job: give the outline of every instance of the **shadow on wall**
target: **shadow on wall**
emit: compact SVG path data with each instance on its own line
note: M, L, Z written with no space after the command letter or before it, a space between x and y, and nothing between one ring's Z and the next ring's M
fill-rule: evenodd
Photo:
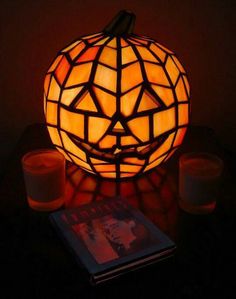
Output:
M207 0L200 3L193 0L173 1L142 0L118 1L103 0L99 1L58 0L57 2L42 0L37 1L25 0L12 1L1 0L1 19L3 28L0 41L1 47L1 71L4 75L1 79L0 142L0 168L4 162L24 128L28 125L37 122L44 122L43 109L43 82L46 71L59 50L80 36L100 31L120 9L130 9L136 14L137 18L134 32L152 37L175 52L186 69L189 76L191 87L192 113L192 123L203 125L214 128L216 132L231 149L236 149L235 140L230 132L236 132L235 103L235 57L235 39L233 33L236 24L234 16L235 1Z

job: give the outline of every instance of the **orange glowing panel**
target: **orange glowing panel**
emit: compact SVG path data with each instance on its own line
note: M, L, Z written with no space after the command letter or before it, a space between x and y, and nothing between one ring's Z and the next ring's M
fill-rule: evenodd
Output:
M189 117L187 116L189 115L188 111L189 107L188 104L180 104L178 110L179 108L179 114L178 112L179 118L179 126L186 125L188 122Z
M128 125L132 133L139 139L143 142L145 142L149 140L149 117L147 116L142 116L144 117L139 117L135 118L128 122Z
M173 84L175 85L177 79L179 75L179 71L176 65L173 60L172 60L170 56L169 56L166 63L166 69L170 77Z
M48 124L51 125L56 125L57 123L57 111L58 107L56 103L48 102L47 101L46 115Z
M166 57L166 53L154 44L152 43L150 46L150 50L154 52L159 59L163 62L164 62Z
M80 168L103 177L117 179L131 177L153 168L166 161L180 145L183 140L188 125L190 109L189 104L190 89L186 73L180 62L172 52L152 39L147 37L132 34L132 29L134 25L134 16L132 12L121 11L109 25L101 32L83 37L75 41L59 52L55 60L50 66L45 78L44 87L44 111L49 134L54 145L65 155L66 159L78 165Z
M122 136L121 139L121 144L122 146L126 146L136 144L138 144L137 138L136 140L134 137L130 136Z
M86 64L79 65L74 67L72 70L66 83L66 87L70 87L76 85L87 82L89 80L92 64L93 63L84 63Z
M175 89L176 95L178 99L178 101L186 101L188 100L188 96L185 89L184 83L182 78L181 77L178 81L178 82Z
M117 42L116 38L114 38L106 45L108 46L116 49L117 47Z
M84 151L83 151L79 148L75 144L68 136L65 132L62 131L61 134L63 143L67 145L67 150L68 152L74 154L72 155L78 156L81 160L86 161L86 155Z
M96 171L101 172L108 172L106 171L112 172L112 170L115 174L116 169L114 164L106 164L104 165L94 165L94 166L96 170Z
M94 143L98 142L101 137L105 134L111 122L110 120L103 118L90 116L89 119L88 125L89 137L88 136L89 142Z
M161 65L153 64L148 62L144 62L146 72L148 79L151 83L155 83L157 84L169 86L169 82L167 78L163 68Z
M145 172L157 166L163 162L163 161L166 157L168 155L166 155L162 157L157 159L153 162L148 165L144 170L144 172Z
M122 64L125 64L136 61L137 59L137 57L134 52L131 46L123 48L122 47L122 52L121 50L122 56Z
M117 51L113 49L106 47L105 47L101 53L100 57L99 58L99 62L103 63L114 68L118 67L117 66Z
M67 59L65 58L67 57L63 57L56 69L55 73L58 80L61 85L62 85L68 72L70 68L70 65Z
M134 63L122 69L121 80L121 88L122 92L124 92L139 84L143 81L142 73L140 68L140 64L137 62ZM129 80L126 79L129 78Z
M82 90L83 86L79 87L67 89L64 89L62 93L61 99L61 103L65 104L65 105L69 106L75 98L80 92Z
M175 147L180 145L183 141L187 128L180 128L177 132L175 139L174 144Z
M84 115L73 112L68 111L63 108L60 109L61 128L66 131L71 133L81 138L84 138Z
M82 42L79 43L79 44L72 49L69 53L70 56L72 60L76 58L81 52L85 47L85 44Z
M94 80L94 84L95 83L98 85L102 86L107 89L111 91L115 91L116 89L117 78L117 74L116 71L112 70L109 68L102 65L98 65L97 68Z
M171 56L174 61L180 72L185 73L185 71L183 67L179 61L176 56L173 55Z
M159 106L158 104L152 96L146 92L144 92L142 97L138 108L138 112L145 111L157 108Z
M117 141L117 137L113 135L106 135L99 143L99 147L102 148L108 148L108 149L115 145L116 145Z
M93 87L97 100L104 114L110 117L114 116L113 115L116 111L116 98L112 95L110 93L106 92L99 88L95 87Z
M48 71L48 73L54 72L57 66L61 60L63 56L64 55L59 55L52 64Z
M97 109L93 100L89 92L86 93L86 94L82 96L78 102L77 101L76 109L79 109L87 111L92 111L96 112L97 110Z
M145 161L146 160L141 160L135 157L127 157L129 158L125 158L124 161L128 164L140 165L144 165Z
M54 139L55 141L55 145L57 145L61 147L62 145L60 136L57 129L53 127L50 127L49 125L48 129L50 137Z
M173 129L174 128L176 124L175 117L175 110L174 108L171 108L155 113L153 118L154 126L154 137L159 136L168 131Z
M174 103L174 97L172 89L170 88L165 87L152 84L151 86L158 96L164 103L167 107Z
M99 47L91 47L80 56L79 57L76 61L77 62L82 62L93 61L95 58L99 49Z
M168 137L160 147L155 151L154 152L150 157L149 163L150 162L152 162L162 155L166 153L171 147L171 145L173 141L175 134L173 133L168 136Z
M146 47L140 46L136 46L136 48L137 48L140 55L144 61L158 62L156 58L153 55Z
M138 165L133 165L127 164L127 165L125 164L121 164L120 167L120 171L123 172L130 172L134 173L139 172L139 170L143 167Z
M129 45L122 37L120 40L121 45L122 49L123 47L127 47Z
M44 85L44 90L46 97L48 94L48 90L51 78L51 75L49 74L47 74L45 78Z
M140 86L136 88L127 93L121 97L121 113L125 116L129 116L133 114L133 111L137 101L141 88Z
M51 80L48 94L47 98L50 100L54 101L58 101L61 89L60 88L60 87L54 77L51 77Z

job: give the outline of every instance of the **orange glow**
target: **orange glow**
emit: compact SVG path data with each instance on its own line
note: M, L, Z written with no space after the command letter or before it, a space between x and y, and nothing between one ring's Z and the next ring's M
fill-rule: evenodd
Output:
M99 146L102 148L110 148L114 145L116 144L116 136L111 135L107 135L99 142Z
M165 61L166 53L154 44L152 43L150 47L150 51L151 50L158 56L156 57L160 57L158 58L163 62Z
M167 107L174 103L174 99L173 92L171 88L168 88L152 84L153 85L151 85L154 90L156 93L164 103Z
M115 71L101 65L98 65L97 68L95 77L94 82L98 85L102 86L107 89L113 91L117 90L116 89L116 86L117 74Z
M127 36L123 38L102 33L80 38L62 50L51 65L46 75L44 83L44 108L49 134L55 146L64 154L66 158L89 172L108 178L122 178L131 177L144 171L150 170L169 158L180 145L185 135L189 120L189 101L190 89L185 70L172 52L161 45L148 38L135 35Z
M55 125L57 124L57 105L56 103L48 102L47 101L46 115L48 123L48 124Z
M106 47L105 47L102 52L99 58L99 60L100 62L115 68L117 67L117 51L113 49Z
M129 66L122 69L121 82L121 88L122 92L124 92L139 84L143 81L142 73L141 72L140 65L137 61ZM129 80L126 79L129 78Z
M62 93L61 100L62 103L68 106L71 104L71 103L79 93L82 89L82 87L75 87L77 88L64 89Z
M186 125L188 122L188 114L189 116L188 111L189 107L188 104L183 104L179 105L179 123L180 127L182 125Z
M67 145L67 148L68 152L72 153L73 155L78 156L81 160L86 161L86 156L85 152L81 150L78 146L76 146L74 142L71 141L71 140L66 133L62 131L61 134L63 142L63 143Z
M53 76L51 79L49 90L48 97L49 101L50 100L58 101L60 93L60 87L54 78Z
M90 74L92 65L92 63L84 63L86 64L79 65L74 67L71 72L68 79L67 78L66 87L68 87L73 86L79 84L87 82L89 79Z
M63 56L64 55L59 55L52 64L48 71L48 73L55 71L55 69L61 60Z
M130 136L123 136L125 137L121 137L121 145L124 146L129 145L138 144L138 142L134 137Z
M83 96L81 97L79 102L77 103L76 108L77 109L79 109L89 111L95 111L93 112L97 111L97 109L91 96L89 92L87 93Z
M154 136L159 136L169 130L173 129L175 126L175 110L174 108L170 108L168 109L154 114Z
M187 101L188 99L188 97L185 90L184 84L182 78L180 78L176 86L176 89L175 89L177 97L180 102L183 101Z
M138 112L145 111L157 108L159 105L157 103L148 93L144 92L142 97L138 108Z
M99 47L92 47L90 48L75 61L77 62L85 62L94 60L98 51Z
M69 53L70 56L72 60L80 54L78 53L82 53L80 52L85 48L85 44L82 42L79 43L79 44L72 49Z
M61 108L60 112L61 124L61 128L66 131L69 132L70 132L76 136L81 137L79 138L84 138L84 129L83 131L84 123L84 116L81 114L76 113L68 111L63 108Z
M124 64L136 61L137 59L137 58L131 46L127 47L126 47L122 49L122 64Z
M96 143L106 132L111 122L105 118L95 117L90 116L89 119L88 129L89 131L89 136L88 138L91 143Z
M144 116L142 117L138 117L128 122L128 125L131 130L135 136L141 140L141 141L145 142L149 140L149 120L148 116Z
M138 49L139 53L141 56L143 60L147 61L156 62L156 59L150 51L145 47L141 46L137 46L136 48Z
M162 67L163 66L153 64L148 62L145 62L145 67L148 79L151 83L154 83L169 86L169 82Z
M106 92L105 93L102 89L95 87L93 89L97 98L98 102L100 105L104 114L110 117L115 113L116 109L116 98L110 94Z
M152 162L162 155L162 154L167 152L171 147L171 143L173 142L174 137L174 133L172 133L156 151L154 151L154 152L150 157L149 162Z
M68 72L70 67L70 65L67 59L65 58L67 57L63 57L56 69L55 73L58 80L60 84L64 84L63 83Z
M166 63L166 69L170 77L173 84L175 85L177 79L179 75L179 71L177 67L173 61L169 56Z
M57 129L53 127L48 126L49 135L53 137L54 139L55 145L62 146L60 137Z
M134 89L127 93L123 96L121 98L121 111L124 116L129 116L133 114L134 107L137 101L139 93L140 93L141 87L138 87Z

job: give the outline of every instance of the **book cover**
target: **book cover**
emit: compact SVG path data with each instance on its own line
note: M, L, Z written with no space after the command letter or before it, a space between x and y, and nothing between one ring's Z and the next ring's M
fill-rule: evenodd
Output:
M117 198L95 202L70 209L61 210L50 214L50 219L56 228L59 235L75 255L80 265L84 267L89 275L92 284L97 284L132 270L149 265L162 259L171 256L176 246L172 240L152 223L139 211L128 204L125 199Z

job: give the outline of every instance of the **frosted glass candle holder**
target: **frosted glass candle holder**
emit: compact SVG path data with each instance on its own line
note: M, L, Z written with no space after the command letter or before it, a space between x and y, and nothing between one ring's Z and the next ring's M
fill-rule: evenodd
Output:
M207 153L186 153L181 156L179 160L179 204L182 209L188 212L196 214L203 214L211 212L214 210L219 193L223 167L223 162L220 158L215 155Z
M27 199L30 207L35 210L42 211L49 211L57 209L62 206L64 202L65 180L65 159L63 155L56 150L50 149L41 149L39 150L31 151L24 155L22 159L22 165L27 196Z

